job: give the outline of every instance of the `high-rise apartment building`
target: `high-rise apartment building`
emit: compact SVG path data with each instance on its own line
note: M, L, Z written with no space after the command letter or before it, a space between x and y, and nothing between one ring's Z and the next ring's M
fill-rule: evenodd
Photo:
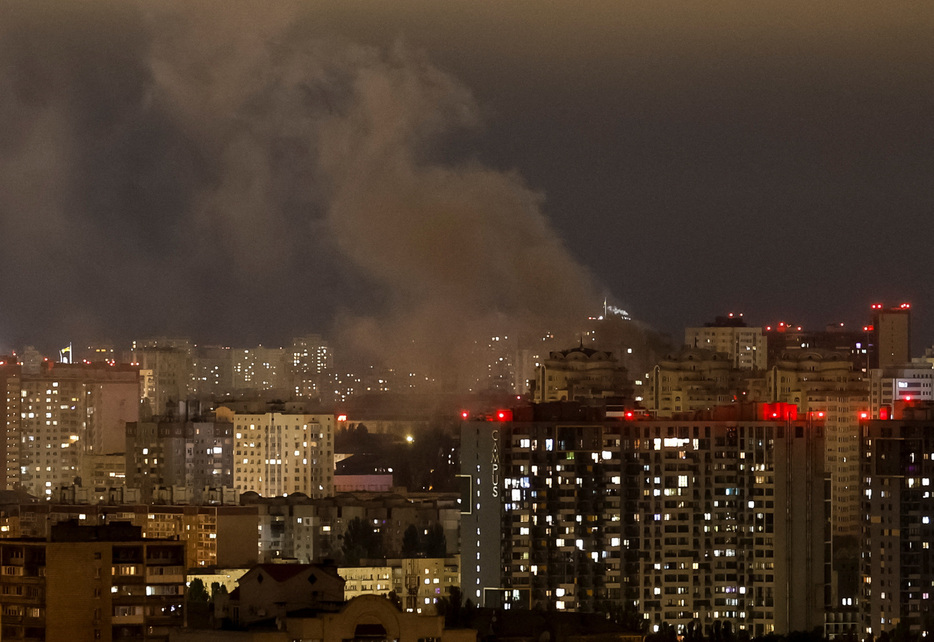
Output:
M776 404L734 408L732 418L708 415L690 420L638 420L548 419L537 409L515 410L511 421L469 421L462 424L462 475L466 484L462 520L462 582L464 595L483 607L499 605L577 611L642 612L652 629L666 623L678 628L697 621L708 632L716 621L728 621L752 635L807 630L822 625L828 569L825 565L826 517L823 465L823 425L810 419L797 419L795 407Z
M649 373L643 404L653 416L666 417L679 413L710 409L720 405L732 403L741 393L741 372L732 366L733 361L727 353L692 347L686 347L679 352L667 354Z
M185 340L152 340L140 345L134 345L133 354L139 366L143 382L140 393L141 399L148 404L151 415L175 417L179 414L180 404L186 401L189 395L192 376L191 357L191 345Z
M294 395L301 397L320 397L320 387L322 379L322 375L333 367L333 352L320 334L313 334L293 339L291 351L291 366L293 381Z
M292 377L291 358L290 354L283 348L266 348L262 346L248 349L236 349L232 351L233 387L238 390L275 390L288 393Z
M200 346L193 351L192 360L192 375L191 392L195 397L220 399L232 394L234 390L233 375L233 357L235 351L228 347L218 346Z
M584 399L601 399L609 397L632 398L632 386L626 369L611 352L587 348L581 346L569 349L550 352L548 358L543 360L537 368L531 391L534 402L543 403L555 401L572 401Z
M707 323L702 327L686 327L684 344L689 347L705 349L728 354L733 367L742 370L761 370L767 367L767 339L761 327L748 327L740 314L735 315L717 317L713 323Z
M46 361L35 373L23 372L18 365L0 366L8 374L0 379L5 383L4 397L6 402L5 442L6 448L6 487L23 489L39 497L49 497L55 487L71 484L84 473L81 469L82 454L102 455L122 452L125 446L124 425L138 418L138 371L134 366L99 364L54 364Z
M869 352L872 343L870 325L850 329L842 323L828 324L824 330L815 331L806 329L797 325L780 322L765 327L768 346L768 366L770 367L784 358L785 353L794 353L801 351L824 350L848 355L857 372L868 372Z
M871 330L872 344L870 356L870 368L884 368L894 366L900 366L910 362L910 304L903 303L896 307L884 308L883 304L872 304L872 321Z
M49 540L0 540L0 607L2 613L0 636L4 639L51 640L168 640L170 631L184 625L185 578L186 564L184 543L176 541L143 539L139 528L126 524L84 527L71 524L53 527Z
M126 426L125 470L127 484L142 491L144 500L150 499L154 486L182 486L191 490L194 499L199 500L206 488L231 488L233 484L233 425L229 421L219 420L204 421L151 421L129 422Z
M54 500L49 502L3 505L0 509L0 538L29 538L47 540L60 523L74 522L81 526L103 526L115 523L126 522L140 528L143 537L150 539L169 539L183 543L189 567L235 566L257 563L257 531L259 526L256 507L233 505L181 505L112 501L96 504L73 502L59 503Z
M860 372L856 371L848 354L815 349L788 352L768 371L767 382L771 401L795 404L801 413L822 413L826 428L825 451L825 469L830 477L832 504L832 530L834 537L858 537L862 518L859 508L859 421L869 410L869 385Z
M259 414L231 413L234 436L233 486L241 492L254 491L263 496L279 496L299 492L314 498L333 495L334 456L334 415L269 412ZM223 415L219 409L218 419Z
M870 406L872 418L886 418L892 415L896 403L903 402L934 401L934 368L931 363L921 362L870 370Z
M860 639L878 639L882 633L893 633L898 626L906 637L932 631L934 623L934 497L934 409L929 403L922 408L897 408L894 419L862 422L861 447L862 505L863 513L861 576L862 590L859 601L861 620Z

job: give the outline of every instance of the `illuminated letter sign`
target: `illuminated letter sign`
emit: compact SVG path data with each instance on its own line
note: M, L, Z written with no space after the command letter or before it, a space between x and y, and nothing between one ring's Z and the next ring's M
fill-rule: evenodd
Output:
M492 435L491 473L492 483L492 497L499 497L499 450L498 446L499 440L499 430L493 430Z

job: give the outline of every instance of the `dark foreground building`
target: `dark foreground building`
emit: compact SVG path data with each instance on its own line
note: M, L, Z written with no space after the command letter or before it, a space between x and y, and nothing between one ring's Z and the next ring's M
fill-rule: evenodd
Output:
M0 611L2 618L0 637L4 640L168 640L169 631L184 625L185 561L185 544L177 541L142 539L140 528L124 523L101 526L80 526L70 523L53 526L49 540L14 539L0 541Z
M897 627L916 635L934 632L934 531L934 411L934 404L921 407L896 406L895 419L864 421L862 425L860 465L862 488L863 524L860 614L862 626L860 638L879 637L883 632L893 633Z

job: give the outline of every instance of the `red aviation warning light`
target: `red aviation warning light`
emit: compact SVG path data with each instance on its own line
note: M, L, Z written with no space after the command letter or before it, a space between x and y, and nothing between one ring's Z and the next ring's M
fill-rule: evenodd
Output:
M495 416L495 421L506 422L511 422L513 418L513 414L511 410L501 410L496 411Z
M462 410L460 414L461 420L465 420L469 418L469 412L466 410Z
M911 307L910 303L905 302L905 303L900 304L899 308L905 310L911 309L909 308Z
M871 305L871 309L874 310L881 310L883 306L881 303L875 303Z
M783 420L788 420L793 421L798 419L797 413L798 409L796 404L780 402L774 403L766 403L760 404L760 416L762 421Z

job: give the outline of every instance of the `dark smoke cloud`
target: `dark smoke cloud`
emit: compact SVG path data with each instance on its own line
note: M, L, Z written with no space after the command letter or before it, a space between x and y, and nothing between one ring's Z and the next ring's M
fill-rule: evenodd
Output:
M600 300L590 275L567 251L542 212L542 198L514 173L493 170L470 158L440 160L446 140L483 125L479 107L469 89L402 42L385 49L308 35L300 5L201 4L189 5L86 4L53 6L6 3L0 13L0 232L3 279L0 330L18 328L4 343L100 337L106 332L119 339L158 333L184 333L199 341L272 342L319 328L341 311L333 331L346 348L410 368L439 372L467 357L475 339L495 334L569 329Z

